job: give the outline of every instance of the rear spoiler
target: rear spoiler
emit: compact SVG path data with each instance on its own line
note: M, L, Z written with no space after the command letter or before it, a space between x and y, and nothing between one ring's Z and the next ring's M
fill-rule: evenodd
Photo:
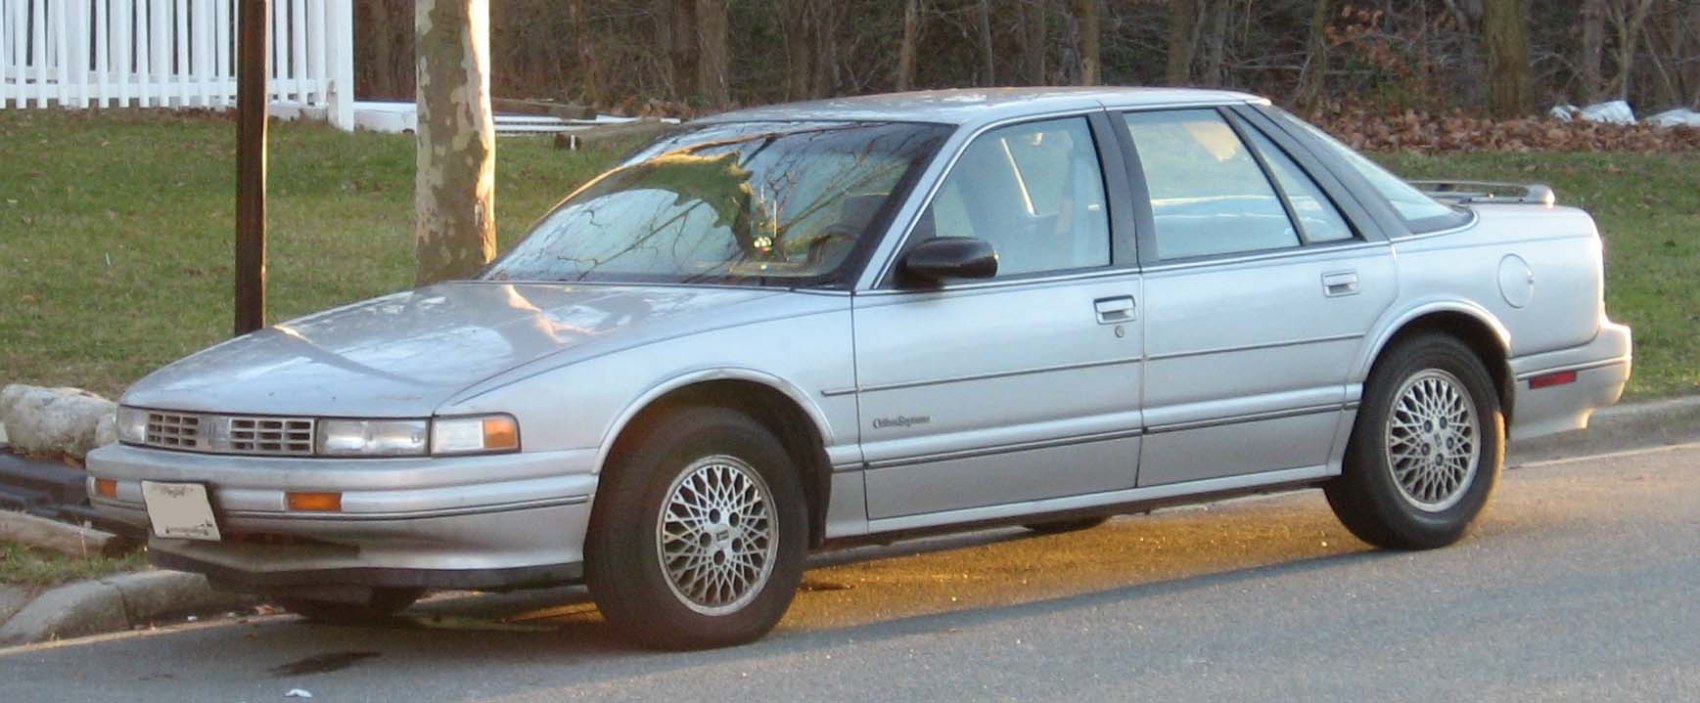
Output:
M1542 184L1523 184L1454 180L1415 180L1408 183L1432 197L1457 203L1514 203L1552 205L1557 201L1552 187Z

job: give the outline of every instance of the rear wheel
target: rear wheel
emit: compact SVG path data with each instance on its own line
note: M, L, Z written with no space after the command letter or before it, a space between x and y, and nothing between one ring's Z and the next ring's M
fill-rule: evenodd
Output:
M424 590L405 588L375 588L364 601L339 601L286 597L275 598L275 602L288 611L312 620L329 624L356 625L380 622L407 608L423 595Z
M648 419L608 469L598 492L586 545L586 582L609 624L638 644L667 650L725 646L752 641L772 630L787 609L800 582L807 543L807 520L801 487L784 447L766 428L743 414L728 409L689 407Z
M1394 347L1373 369L1347 450L1345 472L1324 487L1329 503L1343 524L1360 539L1378 546L1402 549L1426 549L1448 545L1460 539L1485 505L1503 464L1504 418L1491 376L1471 349L1455 338L1433 334L1413 338Z

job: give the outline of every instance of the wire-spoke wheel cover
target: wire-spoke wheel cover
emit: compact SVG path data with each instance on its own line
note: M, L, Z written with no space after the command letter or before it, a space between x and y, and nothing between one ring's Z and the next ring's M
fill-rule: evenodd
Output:
M771 490L755 468L734 456L716 455L694 460L668 487L656 527L657 556L669 587L684 605L703 615L722 615L739 611L759 595L772 572L778 553L778 519Z
M1478 469L1481 452L1481 424L1473 397L1459 378L1443 370L1430 368L1411 375L1396 391L1383 432L1389 470L1402 497L1413 506L1426 512L1441 512L1457 504L1465 496Z

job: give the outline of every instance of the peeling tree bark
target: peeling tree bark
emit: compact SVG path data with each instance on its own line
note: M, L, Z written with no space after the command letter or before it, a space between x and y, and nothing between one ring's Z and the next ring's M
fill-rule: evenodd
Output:
M473 276L493 258L497 250L494 217L494 133L489 90L488 0L417 0L414 10L417 45L416 219L415 240L417 285Z

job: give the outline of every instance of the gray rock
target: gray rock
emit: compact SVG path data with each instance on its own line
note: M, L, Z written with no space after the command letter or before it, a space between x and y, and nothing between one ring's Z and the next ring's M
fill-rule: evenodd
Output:
M0 422L0 449L10 445L4 423Z
M25 452L54 453L61 452L80 459L104 441L116 440L111 429L103 437L99 431L103 418L110 429L113 425L117 404L97 395L75 388L46 388L16 384L0 389L0 423L6 426L10 442L15 449Z
M19 610L31 601L31 591L20 586L0 584L0 623L3 623Z
M67 638L128 629L130 621L126 612L123 593L112 585L97 581L75 583L48 591L16 613L0 629L0 647Z

